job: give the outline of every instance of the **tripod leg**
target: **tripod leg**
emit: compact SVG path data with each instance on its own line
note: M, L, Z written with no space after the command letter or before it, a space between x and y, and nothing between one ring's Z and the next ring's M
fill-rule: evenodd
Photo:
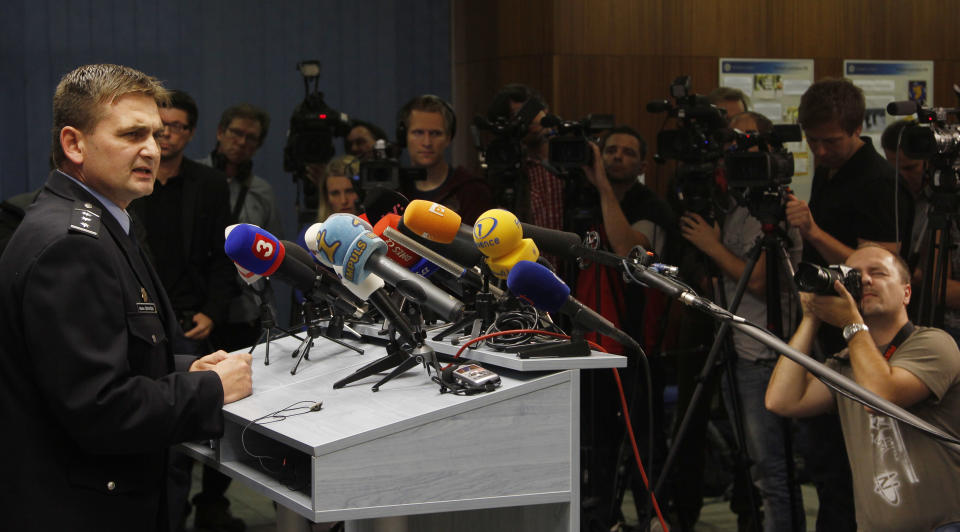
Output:
M463 328L468 324L472 323L475 317L476 319L475 313L466 313L461 319L440 331L438 334L433 337L433 340L438 341L443 341L446 336Z
M326 335L321 334L320 336L324 338L341 346L354 351L360 354L364 353L363 349L361 349L346 343L338 339L330 337Z
M666 479L678 457L678 451L692 420L702 396L704 384L710 376L713 371L722 343L730 328L729 323L725 322L721 325L712 345L688 405L669 451L661 473L654 488L654 492L657 497L662 496L662 492ZM748 259L743 273L737 284L736 293L730 306L729 310L735 313L760 254L761 246L759 238L748 254Z
M802 497L799 486L796 480L796 469L793 457L793 448L791 440L792 433L790 429L789 420L783 419L781 430L783 434L784 447L783 451L786 471L787 490L790 504L791 528L794 532L799 532L800 524L804 521L802 502ZM788 281L788 286L794 301L799 302L799 292L793 279L795 272L788 252L785 245L785 241L781 238L778 242L777 248L780 268ZM795 319L790 319L786 326L786 330L795 330ZM790 317L795 318L795 313Z
M410 357L397 347L393 348L388 347L388 355L368 364L357 370L352 374L334 383L333 388L338 389L356 381L381 372L399 365Z
M260 334L257 339L248 351L253 354L257 346L264 342L265 337L267 342L266 347L266 354L265 358L264 365L269 365L269 329L264 329Z
M308 355L309 351L313 344L313 338L306 338L301 344L294 352L292 356L296 356L299 351L299 356L297 361L294 367L291 371L291 375L295 375L298 368L302 360L305 358L309 360Z
M270 345L272 341L272 337L271 333L269 329L264 331L265 339L265 358L264 365L269 365Z
M378 382L372 387L372 391L377 392L382 385L399 375L416 366L418 364L416 357L409 357L398 365L387 375Z

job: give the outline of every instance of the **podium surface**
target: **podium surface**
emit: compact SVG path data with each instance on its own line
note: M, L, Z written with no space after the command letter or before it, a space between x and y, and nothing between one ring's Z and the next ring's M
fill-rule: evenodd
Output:
M442 394L420 365L384 384L377 393L370 388L381 377L371 376L334 391L332 384L387 353L383 346L356 343L366 351L361 355L319 338L294 376L290 374L295 362L290 356L300 341L287 336L271 344L270 365L264 366L264 346L254 350L253 395L224 407L226 433L213 447L196 444L184 445L189 453L314 522L345 520L355 522L347 529L362 530L363 519L418 514L421 520L410 530L488 530L495 525L520 530L578 530L579 524L579 376L578 370L523 372L490 366L501 376L503 385L494 392L468 396ZM301 401L303 407L322 401L322 409L277 421L258 419Z

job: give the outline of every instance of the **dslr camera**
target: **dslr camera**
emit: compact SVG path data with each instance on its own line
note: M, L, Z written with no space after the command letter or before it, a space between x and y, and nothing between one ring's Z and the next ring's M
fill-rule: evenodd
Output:
M797 267L794 280L799 290L805 292L809 292L820 295L837 295L834 286L835 281L840 280L844 287L859 304L862 296L862 282L860 272L846 265L833 265L825 267L807 262L800 262Z

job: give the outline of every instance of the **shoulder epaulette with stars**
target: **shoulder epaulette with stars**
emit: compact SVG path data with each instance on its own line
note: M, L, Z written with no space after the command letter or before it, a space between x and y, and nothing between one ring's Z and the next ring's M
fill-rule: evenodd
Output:
M69 228L70 232L77 232L89 235L98 238L101 225L101 209L86 201L78 200L74 202Z

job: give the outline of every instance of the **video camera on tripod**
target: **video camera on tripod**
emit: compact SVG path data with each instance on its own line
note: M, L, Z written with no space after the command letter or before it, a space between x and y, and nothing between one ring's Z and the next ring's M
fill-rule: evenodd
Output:
M736 144L724 154L724 162L728 186L732 188L768 188L791 184L794 171L794 157L783 145L787 142L798 142L803 140L799 125L789 124L787 125L774 125L773 130L767 133L752 131L744 132L734 129L732 141ZM759 150L752 150L755 146Z
M907 157L928 161L927 171L931 188L934 192L956 193L960 191L960 124L946 122L949 115L960 116L960 108L923 108L915 101L902 101L888 103L887 112L893 115L908 115L917 114L918 124L904 127L901 140L901 148ZM960 89L954 84L954 90L960 99Z
M724 155L724 163L727 186L738 203L748 208L752 216L764 223L777 224L784 220L785 214L786 195L794 173L794 157L784 146L784 142L799 142L802 138L799 125L790 125L774 125L772 130L762 133L755 131L744 132L734 129L732 135L734 143Z
M297 63L296 67L303 77L305 96L304 100L296 106L290 118L290 123L285 146L283 167L284 171L292 173L293 180L298 186L298 198L297 205L299 221L312 220L316 214L316 207L319 203L319 190L316 184L307 177L307 164L326 164L335 154L333 140L335 136L345 137L349 132L350 124L348 116L328 106L324 100L324 94L318 90L320 63L315 60L306 60ZM300 186L302 189L302 204L301 201Z
M686 163L712 163L722 158L724 143L731 141L725 110L710 104L706 97L696 94L691 94L691 80L689 76L680 76L670 85L670 93L676 104L672 104L667 100L654 100L645 105L649 113L667 113L668 117L678 119L678 125L676 129L660 131L657 136L657 152L653 157L659 164L671 159Z
M915 100L888 103L887 112L894 115L906 115L917 114L918 124L903 127L898 144L907 157L926 161L925 177L932 193L929 198L930 207L927 213L927 234L920 238L937 245L927 245L922 262L922 283L919 291L915 291L916 324L943 327L947 307L946 302L947 284L951 269L950 264L956 251L954 247L958 218L960 214L960 125L948 123L948 117L960 115L960 108L923 108ZM960 88L956 84L952 87L960 100Z
M336 154L333 142L334 137L343 137L349 133L350 125L349 116L326 105L323 92L318 90L320 63L314 59L298 62L296 67L303 77L305 92L305 98L294 110L290 118L290 124L284 151L284 171L294 173L294 179L302 177L305 165L317 163L322 164L327 162Z
M670 93L675 103L665 100L655 100L648 103L646 108L649 113L667 113L668 117L676 118L679 126L675 129L661 130L657 136L657 151L653 159L660 165L669 160L679 161L675 176L676 194L685 209L701 215L709 223L713 223L720 188L716 182L719 175L719 161L724 157L724 145L732 139L727 123L725 111L709 103L706 97L691 93L691 80L689 76L680 76L670 85Z

